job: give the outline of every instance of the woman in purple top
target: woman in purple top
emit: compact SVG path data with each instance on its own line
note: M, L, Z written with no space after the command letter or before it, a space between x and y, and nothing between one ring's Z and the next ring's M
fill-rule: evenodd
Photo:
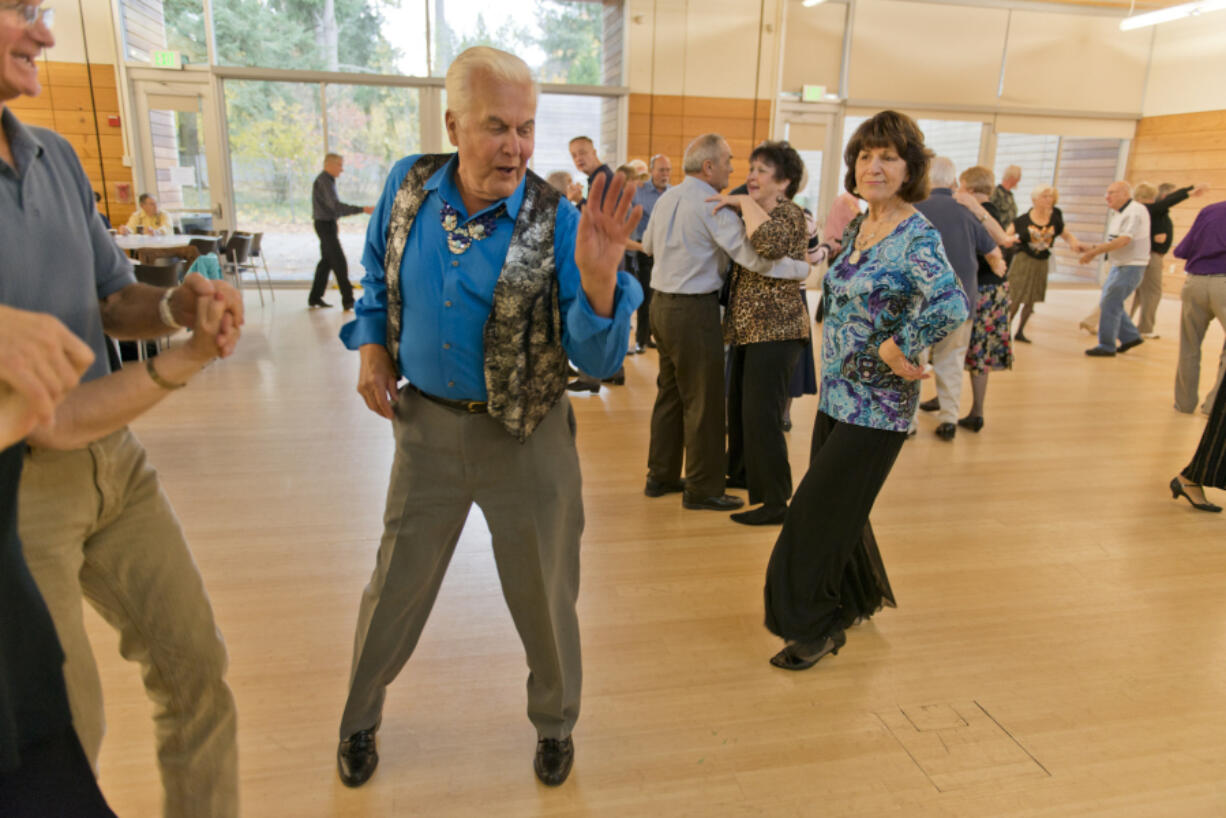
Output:
M845 150L845 187L869 203L868 213L854 218L844 235L843 249L822 283L826 317L823 327L820 403L814 430L809 469L792 499L768 566L765 591L766 627L787 642L770 663L788 670L804 670L845 644L844 628L894 601L867 517L902 446L918 400L919 380L929 375L914 362L917 355L967 319L970 305L947 259L937 230L911 204L928 196L927 173L931 155L915 122L903 114L885 110L860 125Z

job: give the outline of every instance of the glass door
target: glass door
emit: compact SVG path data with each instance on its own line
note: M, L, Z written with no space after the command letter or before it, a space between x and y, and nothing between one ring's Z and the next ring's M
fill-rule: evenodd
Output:
M806 177L795 200L804 209L815 215L819 223L823 221L833 199L837 195L841 168L841 161L835 125L835 115L832 111L814 110L814 106L802 103L790 103L781 102L777 110L775 138L785 140L799 153L806 166Z
M224 174L217 171L224 168L216 135L220 132L213 114L212 88L206 75L197 79L169 81L136 78L133 83L133 98L138 146L134 164L138 169L139 188L134 194L148 193L156 198L160 209L168 213L180 231L213 233L232 227Z

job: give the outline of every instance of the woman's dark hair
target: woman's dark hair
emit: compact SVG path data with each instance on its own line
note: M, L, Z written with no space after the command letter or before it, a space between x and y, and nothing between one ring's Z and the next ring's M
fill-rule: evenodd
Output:
M759 160L774 167L774 179L779 180L787 180L788 184L785 193L787 199L792 199L798 192L805 170L805 165L798 152L785 141L766 141L755 148L750 155L749 162Z
M856 160L862 150L878 148L893 148L906 163L907 178L900 187L898 195L904 202L913 203L926 199L929 193L928 171L933 152L924 146L924 134L914 120L907 115L891 110L886 110L878 113L861 124L855 131L844 152L846 171L844 185L848 192L857 195L855 174Z

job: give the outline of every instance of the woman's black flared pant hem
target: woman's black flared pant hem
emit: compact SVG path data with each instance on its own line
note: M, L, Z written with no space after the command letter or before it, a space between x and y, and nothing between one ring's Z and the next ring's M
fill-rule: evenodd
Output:
M1205 430L1193 459L1181 473L1185 478L1199 485L1226 489L1226 386L1219 387Z
M728 401L728 476L745 480L750 504L763 503L772 506L785 506L791 496L793 487L783 420L792 374L805 347L803 338L733 346L730 351L730 375Z
M765 590L765 625L773 633L787 640L815 641L846 627L858 618L870 616L883 606L896 604L868 519L873 505L905 441L905 433L863 427L841 422L819 411L815 423L809 469L795 492L768 565Z

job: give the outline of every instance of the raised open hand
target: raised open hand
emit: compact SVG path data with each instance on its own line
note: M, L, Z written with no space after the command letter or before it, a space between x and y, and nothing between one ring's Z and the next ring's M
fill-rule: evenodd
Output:
M598 176L591 186L587 203L582 212L577 232L575 248L575 261L581 273L582 285L589 302L596 314L605 317L611 316L619 266L625 252L626 243L642 216L642 207L632 205L636 187L634 183L627 183L622 174L615 174L606 195L604 175Z

